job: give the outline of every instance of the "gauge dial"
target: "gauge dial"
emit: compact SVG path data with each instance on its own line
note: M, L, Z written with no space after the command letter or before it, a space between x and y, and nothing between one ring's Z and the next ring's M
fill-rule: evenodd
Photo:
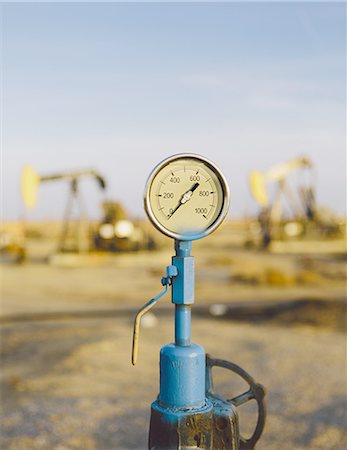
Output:
M179 154L162 161L151 173L145 189L145 209L152 223L163 233L176 239L185 240L194 240L205 236L213 231L223 220L227 212L229 204L229 190L226 180L218 168L211 162L205 158L192 154Z

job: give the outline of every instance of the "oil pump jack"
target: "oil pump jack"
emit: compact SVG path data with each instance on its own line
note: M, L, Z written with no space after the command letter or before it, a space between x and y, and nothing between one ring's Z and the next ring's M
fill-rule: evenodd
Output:
M21 181L21 192L24 203L27 208L32 208L37 204L38 191L40 184L55 181L67 181L70 187L63 220L63 224L58 243L58 252L65 252L72 251L82 253L89 251L89 235L88 224L86 218L86 214L79 187L79 183L82 178L91 178L95 180L99 188L104 191L106 187L106 183L104 178L99 173L92 169L77 171L59 173L41 176L31 166L25 166L22 172ZM77 235L74 236L73 243L69 242L69 234L73 224L72 220L72 216L75 204L77 204L79 211L79 217L76 225Z
M273 238L283 239L309 235L321 238L330 237L338 237L341 233L340 226L333 214L328 211L318 209L316 204L314 186L312 180L312 174L314 166L311 160L306 157L299 157L273 166L265 172L253 171L250 175L250 190L253 197L260 206L260 211L258 215L258 220L262 237L262 247L267 248ZM288 179L295 171L304 178L296 190L292 190ZM271 200L268 191L271 184L275 184L275 191ZM290 210L289 214L284 214L285 202L289 206Z
M274 232L279 230L281 237L285 234L294 236L303 233L306 223L316 219L315 197L312 183L310 182L300 187L298 192L293 192L288 181L289 175L296 171L312 171L313 167L313 163L307 157L301 157L282 163L278 164L263 172L257 171L252 171L250 175L250 190L253 197L261 207L258 217L258 221L261 229L263 247L267 247L270 243L273 236ZM271 183L275 183L275 193L272 201L267 191L268 187ZM290 217L284 218L284 203L286 200L291 210Z

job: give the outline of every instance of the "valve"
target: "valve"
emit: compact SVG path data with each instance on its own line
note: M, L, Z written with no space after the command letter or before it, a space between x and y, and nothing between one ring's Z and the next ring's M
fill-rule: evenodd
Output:
M133 333L132 364L136 364L138 353L139 334L141 318L172 288L172 301L175 305L175 343L164 346L160 354L160 392L158 398L152 405L149 438L149 450L182 450L186 448L212 450L253 450L264 429L266 414L264 398L265 390L263 386L255 381L244 369L231 362L206 355L202 347L190 343L190 309L194 299L192 292L187 286L193 285L194 273L194 260L190 255L191 243L176 242L176 255L172 259L173 264L166 267L166 275L160 280L165 289L144 305L135 316ZM220 367L235 373L248 383L249 389L245 392L230 399L225 398L217 393L214 388L212 371L213 367ZM250 438L241 436L237 408L253 399L256 401L258 410L257 424Z
M180 154L168 158L160 163L154 168L147 181L144 198L145 209L149 218L155 227L165 235L175 239L175 254L172 258L172 265L166 267L166 276L161 279L164 290L148 302L138 311L134 322L132 356L132 364L136 364L138 349L140 322L143 315L150 310L171 287L171 300L174 305L175 323L175 342L163 346L160 351L160 387L157 399L152 403L148 445L150 450L253 450L264 428L266 414L264 400L265 390L262 385L256 383L248 373L234 363L209 357L200 345L191 342L191 310L195 300L194 258L191 254L192 241L203 238L215 230L223 221L228 211L230 196L228 184L222 173L212 162L201 156L192 154ZM212 369L215 365L236 373L248 383L249 389L245 392L230 399L226 399L216 393L213 386ZM257 401L258 411L257 423L251 438L245 438L240 433L237 407L253 399Z

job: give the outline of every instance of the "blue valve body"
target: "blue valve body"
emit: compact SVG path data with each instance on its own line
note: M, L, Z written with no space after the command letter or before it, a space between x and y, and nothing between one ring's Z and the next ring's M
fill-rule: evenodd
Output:
M191 343L191 305L194 301L194 259L191 255L192 241L175 241L176 254L172 259L172 266L167 267L167 271L175 275L172 281L172 301L175 305L175 342L162 347L160 354L160 391L157 404L162 408L171 408L175 409L186 408L199 409L204 407L206 402L205 389L205 371L206 365L205 360L206 356L204 350L201 346Z
M205 353L203 348L195 343L188 346L178 346L174 344L169 344L162 347L160 354L160 387L159 402L160 406L168 408L202 408L205 404Z
M211 449L212 436L210 429L213 408L212 404L206 397L206 357L204 349L199 345L191 343L191 306L194 302L194 259L191 255L192 241L175 241L176 254L172 259L172 267L178 268L172 281L172 301L175 305L175 342L164 346L160 352L160 392L157 400L151 404L151 421L149 439L149 448L154 450L174 450L188 448ZM183 438L178 430L185 430Z

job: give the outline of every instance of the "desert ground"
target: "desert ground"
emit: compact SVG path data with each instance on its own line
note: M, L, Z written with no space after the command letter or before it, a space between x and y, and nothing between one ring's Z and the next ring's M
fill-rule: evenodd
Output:
M146 449L150 408L158 393L158 361L160 347L173 340L173 316L169 295L163 298L143 323L138 363L134 368L130 361L133 316L138 309L162 289L160 281L173 254L172 243L163 240L157 250L76 258L53 256L55 241L48 237L27 239L28 259L21 265L5 264L1 265L1 449L18 450L44 449L51 450L82 449L109 450ZM267 421L264 433L257 446L257 450L344 450L347 446L346 417L346 350L345 339L346 253L343 241L331 243L332 252L326 251L327 243L303 242L299 250L285 245L271 253L244 247L240 229L227 223L211 236L193 245L196 267L196 302L193 308L193 341L203 345L208 354L237 363L266 387ZM214 373L216 390L229 398L247 389L232 373L218 368ZM240 409L241 432L247 437L251 432L257 416L251 401Z

